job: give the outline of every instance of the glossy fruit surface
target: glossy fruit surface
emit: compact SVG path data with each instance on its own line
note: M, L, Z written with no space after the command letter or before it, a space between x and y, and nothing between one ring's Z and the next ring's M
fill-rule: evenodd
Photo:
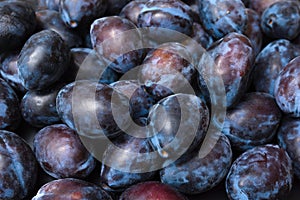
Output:
M56 108L56 98L59 91L63 86L64 85L60 84L56 86L47 90L37 91L28 91L22 98L20 106L22 115L24 120L31 125L37 127L42 127L60 122L60 118L58 115Z
M186 47L181 44L177 43L166 43L161 45L156 49L148 53L141 66L140 73L138 77L140 82L146 85L154 83L162 86L170 90L175 93L182 92L188 92L188 88L193 79L196 75L196 68L188 61L191 61L191 56L188 51Z
M116 137L120 132L120 127L125 128L130 125L128 123L129 112L128 99L123 95L115 90L110 86L93 81L81 80L83 81L76 81L65 86L61 89L57 96L56 103L57 110L61 120L74 130L75 130L80 134L89 137Z
M274 97L270 95L265 93L254 92L252 93L248 93L243 96L238 104L227 111L225 120L222 132L229 137L231 143L233 147L238 150L243 151L253 148L253 147L269 143L273 140L280 122L282 116L281 111L277 105Z
M50 175L56 178L65 178L69 177L78 178L85 178L91 173L95 166L95 160L82 144L78 135L70 128L63 124L56 124L54 125L47 126L42 129L35 135L34 142L33 146L36 157L41 167Z
M78 179L71 178L67 178L65 179L60 179L52 181L44 185L39 189L37 193L32 199L33 200L46 200L50 199L61 200L76 200L80 199L89 200L112 200L112 197L101 188L98 186L94 184Z
M117 16L110 16L95 20L91 26L90 36L93 47L97 53L107 59L112 62L109 67L118 72L123 74L127 72L131 69L137 66L142 62L143 52L142 50L136 50L142 47L142 38L134 23L127 19Z
M23 47L19 56L18 62L17 62L20 74L20 77L23 82L24 87L29 90L39 90L44 89L50 86L59 80L64 72L68 68L70 57L69 49L59 34L53 31L49 30L43 30L31 36Z
M145 182L133 186L128 189L124 192L122 194L120 198L120 200L149 200L187 200L187 198L169 186L159 182Z

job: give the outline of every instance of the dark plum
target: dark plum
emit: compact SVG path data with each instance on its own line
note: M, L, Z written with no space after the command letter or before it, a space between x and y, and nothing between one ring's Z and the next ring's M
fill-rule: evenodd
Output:
M59 7L59 11L61 15L62 20L66 23L65 24L72 28L83 27L89 25L96 19L103 16L107 8L107 0L60 0Z
M70 51L69 49L59 34L51 30L43 30L31 36L27 41L23 47L21 51L17 62L19 71L19 74L25 88L29 90L41 90L47 88L59 80L68 67L70 58Z
M0 73L3 79L17 92L18 92L22 94L26 93L27 89L25 89L19 76L19 73L17 63L19 53L15 52L15 53L4 54L0 65Z
M63 86L63 84L60 84L56 86L51 88L39 91L28 91L22 98L20 106L22 115L24 120L29 124L35 127L42 127L60 122L60 118L58 115L56 108L56 98L59 91Z
M271 5L277 2L282 2L287 0L262 0L264 1L260 0L249 0L248 5L249 8L255 10L261 17L261 15L264 11L267 8Z
M173 94L175 93L169 88L162 85L158 84L154 82L147 82L143 85L140 86L153 98L155 102L157 102L164 98Z
M153 152L153 150L147 138L138 138L124 133L116 139L112 141L113 143L108 146L103 155L101 168L100 175L100 184L105 190L110 191L120 192L133 185L147 180L154 180L157 171L152 171L148 164L152 165L153 162L158 162L158 160L150 160L147 157L147 153ZM140 136L146 133L142 132L137 129L131 129L130 133ZM142 159L137 157L131 156L127 152L142 154ZM122 149L121 153L118 148Z
M245 94L240 100L238 104L227 111L225 120L222 132L230 139L231 144L233 148L240 151L244 151L260 145L266 144L272 141L276 134L276 131L279 125L281 118L281 111L277 105L274 97L270 95L265 93L254 92Z
M0 125L0 129L11 130L9 131L15 130L18 128L21 122L21 114L19 106L19 100L17 95L7 82L0 78Z
M12 2L6 1L2 1L4 2L0 2L0 28L1 26L0 33L0 53L17 50L23 46L26 41L34 32L36 24L36 18L34 10L29 4L19 1Z
M141 48L142 48L142 37L136 26L128 19L117 16L109 16L111 17L106 17L95 20L91 26L91 40L93 47L97 53L112 62L109 67L116 71L120 73L125 73L131 69L137 66L142 62L143 54L143 50L135 50Z
M300 120L295 118L293 118L285 117L282 121L280 126L278 130L278 142L280 146L286 150L293 162L294 171L297 178L300 179L300 150L299 152L300 146L300 142L299 144L300 138Z
M149 115L150 126L149 130L151 143L155 150L161 152L162 156L167 158L164 164L166 165L170 160L174 161L174 158L178 158L185 153L190 152L200 146L206 134L210 120L209 111L205 103L197 96L189 94L174 94L161 100L151 108Z
M190 63L192 59L190 54L186 47L179 43L165 43L159 46L155 49L149 52L143 62L141 67L139 76L138 76L140 83L147 85L154 83L162 86L170 90L175 93L178 92L189 92L188 88L194 79L196 75L196 70L192 63Z
M62 20L58 11L52 10L42 10L36 12L37 22L37 29L39 30L43 30L47 29L52 30L58 33L69 47L71 48L81 46L83 42L81 36L80 38L79 33L76 32L72 29L68 28Z
M148 181L150 182L146 182L140 183L129 188L122 193L119 200L171 200L187 200L187 197L184 196L173 188L167 185L160 182L152 181Z
M34 155L29 145L20 137L14 133L8 131L0 130L0 158L1 162L0 167L0 199L5 200L9 200L22 199L29 195L29 194L34 188L36 183L38 171L38 166Z
M34 138L33 144L34 150L37 160L44 171L50 175L55 178L66 178L70 177L75 178L86 178L92 171L95 167L96 163L94 158L92 156L87 150L82 143L77 133L65 125L63 124L56 124L54 125L46 126L37 133Z
M231 165L232 156L232 152L230 143L228 139L225 135L219 133L214 135L217 137L217 143L212 146L214 144L210 144L212 149L205 157L201 157L198 151L195 151L181 158L175 162L160 171L160 177L162 182L171 186L179 191L183 193L190 194L197 194L202 193L209 190L219 184L226 176L228 172Z
M143 86L139 84L137 80L121 80L111 84L112 87L117 90L121 93L128 97L129 101L130 109L130 114L133 120L138 123L142 123L148 116L150 108L155 104L155 99L150 95L147 92Z
M293 117L300 117L300 106L299 102L300 92L300 67L299 69L300 61L300 57L298 56L290 61L280 72L276 80L274 88L274 95L277 103L280 109L282 110L284 114L289 115Z
M56 105L58 113L62 121L68 125L71 128L75 130L81 135L88 137L101 137L105 136L110 137L116 137L120 132L120 128L125 130L128 125L129 110L128 99L126 96L118 92L108 85L91 81L81 80L83 81L76 81L65 86L61 89L57 96Z
M284 39L280 39L271 42L266 46L262 50L257 56L255 60L253 74L253 85L255 91L268 93L274 96L274 88L275 82L280 72L288 63L290 61L294 58L300 55L300 48L292 44L289 40Z
M266 8L262 14L261 19L261 26L262 30L268 37L276 39L287 39L291 40L293 39L299 34L300 30L300 11L299 2L297 1L280 1L273 4Z
M236 159L232 165L226 179L226 190L229 200L254 199L286 199L287 195L290 191L292 187L293 175L292 162L285 150L276 145L269 144L262 146L256 147L245 152Z
M103 59L95 53L96 52L91 49L87 48L72 48L71 51L71 62L69 68L65 73L62 80L67 80L70 82L72 82L76 80L87 80L100 81L98 82L109 84L116 81L120 78L120 74L108 67L107 66L109 65L107 61Z
M237 103L248 87L250 82L250 75L252 71L254 60L254 52L250 40L245 36L241 34L237 33L230 33L223 38L215 42L208 50L209 54L211 55L215 62L216 73L221 76L224 82L225 90L226 91L227 107L230 107Z
M139 28L152 28L154 34L150 38L158 42L161 40L168 39L172 38L169 32L163 29L168 29L179 32L188 36L192 36L193 17L191 8L187 5L179 0L168 0L170 1L162 0L149 0L145 5L140 12L138 16L137 24ZM164 28L160 30L159 28Z
M245 6L241 0L202 0L198 2L200 19L204 29L216 39L220 39L229 33L234 32L243 33L246 28L247 23L248 19Z
M243 32L245 36L247 36L251 42L255 55L256 55L261 51L263 40L263 35L262 31L260 27L260 17L257 12L251 9L246 8L246 12L248 17L247 25L245 31Z
M202 47L206 49L210 46L211 46L214 41L213 37L204 30L203 26L199 23L194 22L193 25L193 30L192 39L196 41L197 42L202 45Z
M38 10L48 10L59 11L59 4L60 0L37 0L38 2Z
M136 26L138 22L138 16L148 0L134 0L132 1L131 1L123 7L119 15L128 19L134 23Z
M79 179L69 178L64 178L66 179L62 179L54 180L52 181L47 183L40 188L37 193L32 199L33 200L51 200L49 199L56 200L80 200L78 199L87 200L113 200L111 196L100 187L94 184Z
M133 0L106 0L107 2L107 9L105 13L105 16L108 16L119 15L120 12L124 6L127 6L125 5L129 3Z

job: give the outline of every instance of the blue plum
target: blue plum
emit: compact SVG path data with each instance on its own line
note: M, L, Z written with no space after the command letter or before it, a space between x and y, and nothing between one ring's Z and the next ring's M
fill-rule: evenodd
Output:
M36 25L36 18L34 8L30 4L23 1L15 1L11 2L7 1L0 1L0 28L1 26L0 33L0 53L11 51L15 51L22 47L26 41L34 32Z
M274 95L275 82L281 70L294 58L300 55L300 48L296 46L288 40L284 39L279 39L271 42L263 48L257 56L255 60L253 74L252 73L253 79L253 85L255 91L268 93Z
M166 167L160 171L160 177L162 182L171 186L179 191L183 193L190 194L197 194L205 192L220 184L227 174L231 165L232 155L233 157L230 143L228 139L224 134L219 133L215 135L220 138L217 138L217 143L213 146L211 151L204 157L199 156L199 151L194 151L190 154L186 155L170 165Z
M285 117L282 121L280 126L278 130L278 142L280 146L286 150L293 162L294 171L297 178L299 179L300 177L300 150L299 152L300 146L300 142L299 144L300 138L300 120L296 118Z
M43 30L31 36L27 41L23 47L20 53L17 63L19 71L19 74L25 88L29 90L40 90L45 89L60 80L61 77L68 67L70 59L70 51L64 41L59 34L51 30Z
M268 37L276 39L286 39L291 40L295 38L300 32L300 13L299 2L295 1L280 1L272 4L264 10L264 11L261 16L261 26L262 30Z
M56 108L56 98L59 91L64 85L63 84L59 84L54 87L48 89L37 91L28 91L22 98L20 106L22 115L24 120L31 125L35 127L42 127L60 122L60 118L58 115Z
M247 23L248 19L245 6L241 0L202 0L198 1L199 9L199 13L201 22L207 32L212 35L215 39L219 39L223 37L229 33L234 32L243 33L246 28Z
M17 95L14 90L10 87L10 85L0 78L0 129L11 130L9 131L15 130L18 128L21 122L21 114L19 106L19 99Z
M96 162L92 155L89 153L82 143L77 133L65 125L63 124L56 124L54 125L47 126L42 129L35 135L33 145L36 158L43 170L50 175L55 178L85 178L92 172L96 165Z
M300 117L300 106L299 102L300 90L300 71L299 66L300 60L300 56L297 56L288 63L280 72L276 80L274 88L274 94L277 104L284 114L294 117Z
M61 120L71 128L76 131L81 135L88 137L114 137L118 136L122 129L126 129L129 125L129 111L128 98L124 95L118 92L109 85L93 81L83 80L79 80L71 83L63 87L58 93L56 101L56 107Z
M65 24L71 28L86 28L96 19L103 16L107 8L107 0L60 0L59 3L59 11L62 19L65 23Z
M37 178L38 167L36 159L33 152L27 142L15 133L7 131L1 130L0 133L0 171L0 199L4 200L8 200L23 199L28 196L30 192L34 191Z
M292 187L293 179L292 161L285 150L277 145L268 144L268 145L259 146L249 150L240 155L234 162L231 167L226 179L226 190L229 200L254 199L286 199L288 194Z
M260 145L266 144L270 142L274 139L278 127L280 123L282 114L281 111L277 105L274 97L268 94L264 93L256 92L246 93L241 99L238 104L227 111L225 120L222 131L230 140L232 146L235 150L244 151Z

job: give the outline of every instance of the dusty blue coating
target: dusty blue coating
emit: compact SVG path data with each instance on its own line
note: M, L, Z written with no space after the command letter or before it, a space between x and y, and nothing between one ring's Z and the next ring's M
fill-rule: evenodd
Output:
M163 183L167 184L175 188L181 192L189 194L199 194L211 189L220 183L224 179L228 172L231 164L232 156L232 152L229 140L225 135L221 134L221 135L216 145L208 155L204 158L200 158L197 151L180 159L174 163L160 171L160 177Z
M242 154L235 160L230 169L226 179L226 190L229 200L247 200L254 199L258 200L269 199L286 199L286 195L288 194L292 187L293 175L292 162L285 150L276 145L269 144L267 145L259 146L251 149Z
M200 19L205 29L217 39L219 39L223 37L227 34L231 32L235 32L242 33L246 26L248 18L246 12L244 4L241 0L200 0L198 2Z
M33 153L29 145L19 136L12 132L1 130L0 133L0 199L7 200L22 199L28 195L30 191L34 188L36 182L37 174L37 163Z
M295 1L278 1L280 2L276 2L265 9L261 16L261 27L264 33L270 37L276 39L287 39L291 40L295 38L299 34L300 30L300 13L299 2Z

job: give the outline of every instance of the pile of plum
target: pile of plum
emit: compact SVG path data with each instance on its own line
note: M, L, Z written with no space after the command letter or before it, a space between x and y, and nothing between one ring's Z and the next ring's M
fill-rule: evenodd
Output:
M19 200L23 199L42 200L54 199L59 200L178 200L197 199L218 187L232 200L287 199L300 176L300 2L288 0L87 0L0 0L0 200ZM29 131L34 137L28 139Z

